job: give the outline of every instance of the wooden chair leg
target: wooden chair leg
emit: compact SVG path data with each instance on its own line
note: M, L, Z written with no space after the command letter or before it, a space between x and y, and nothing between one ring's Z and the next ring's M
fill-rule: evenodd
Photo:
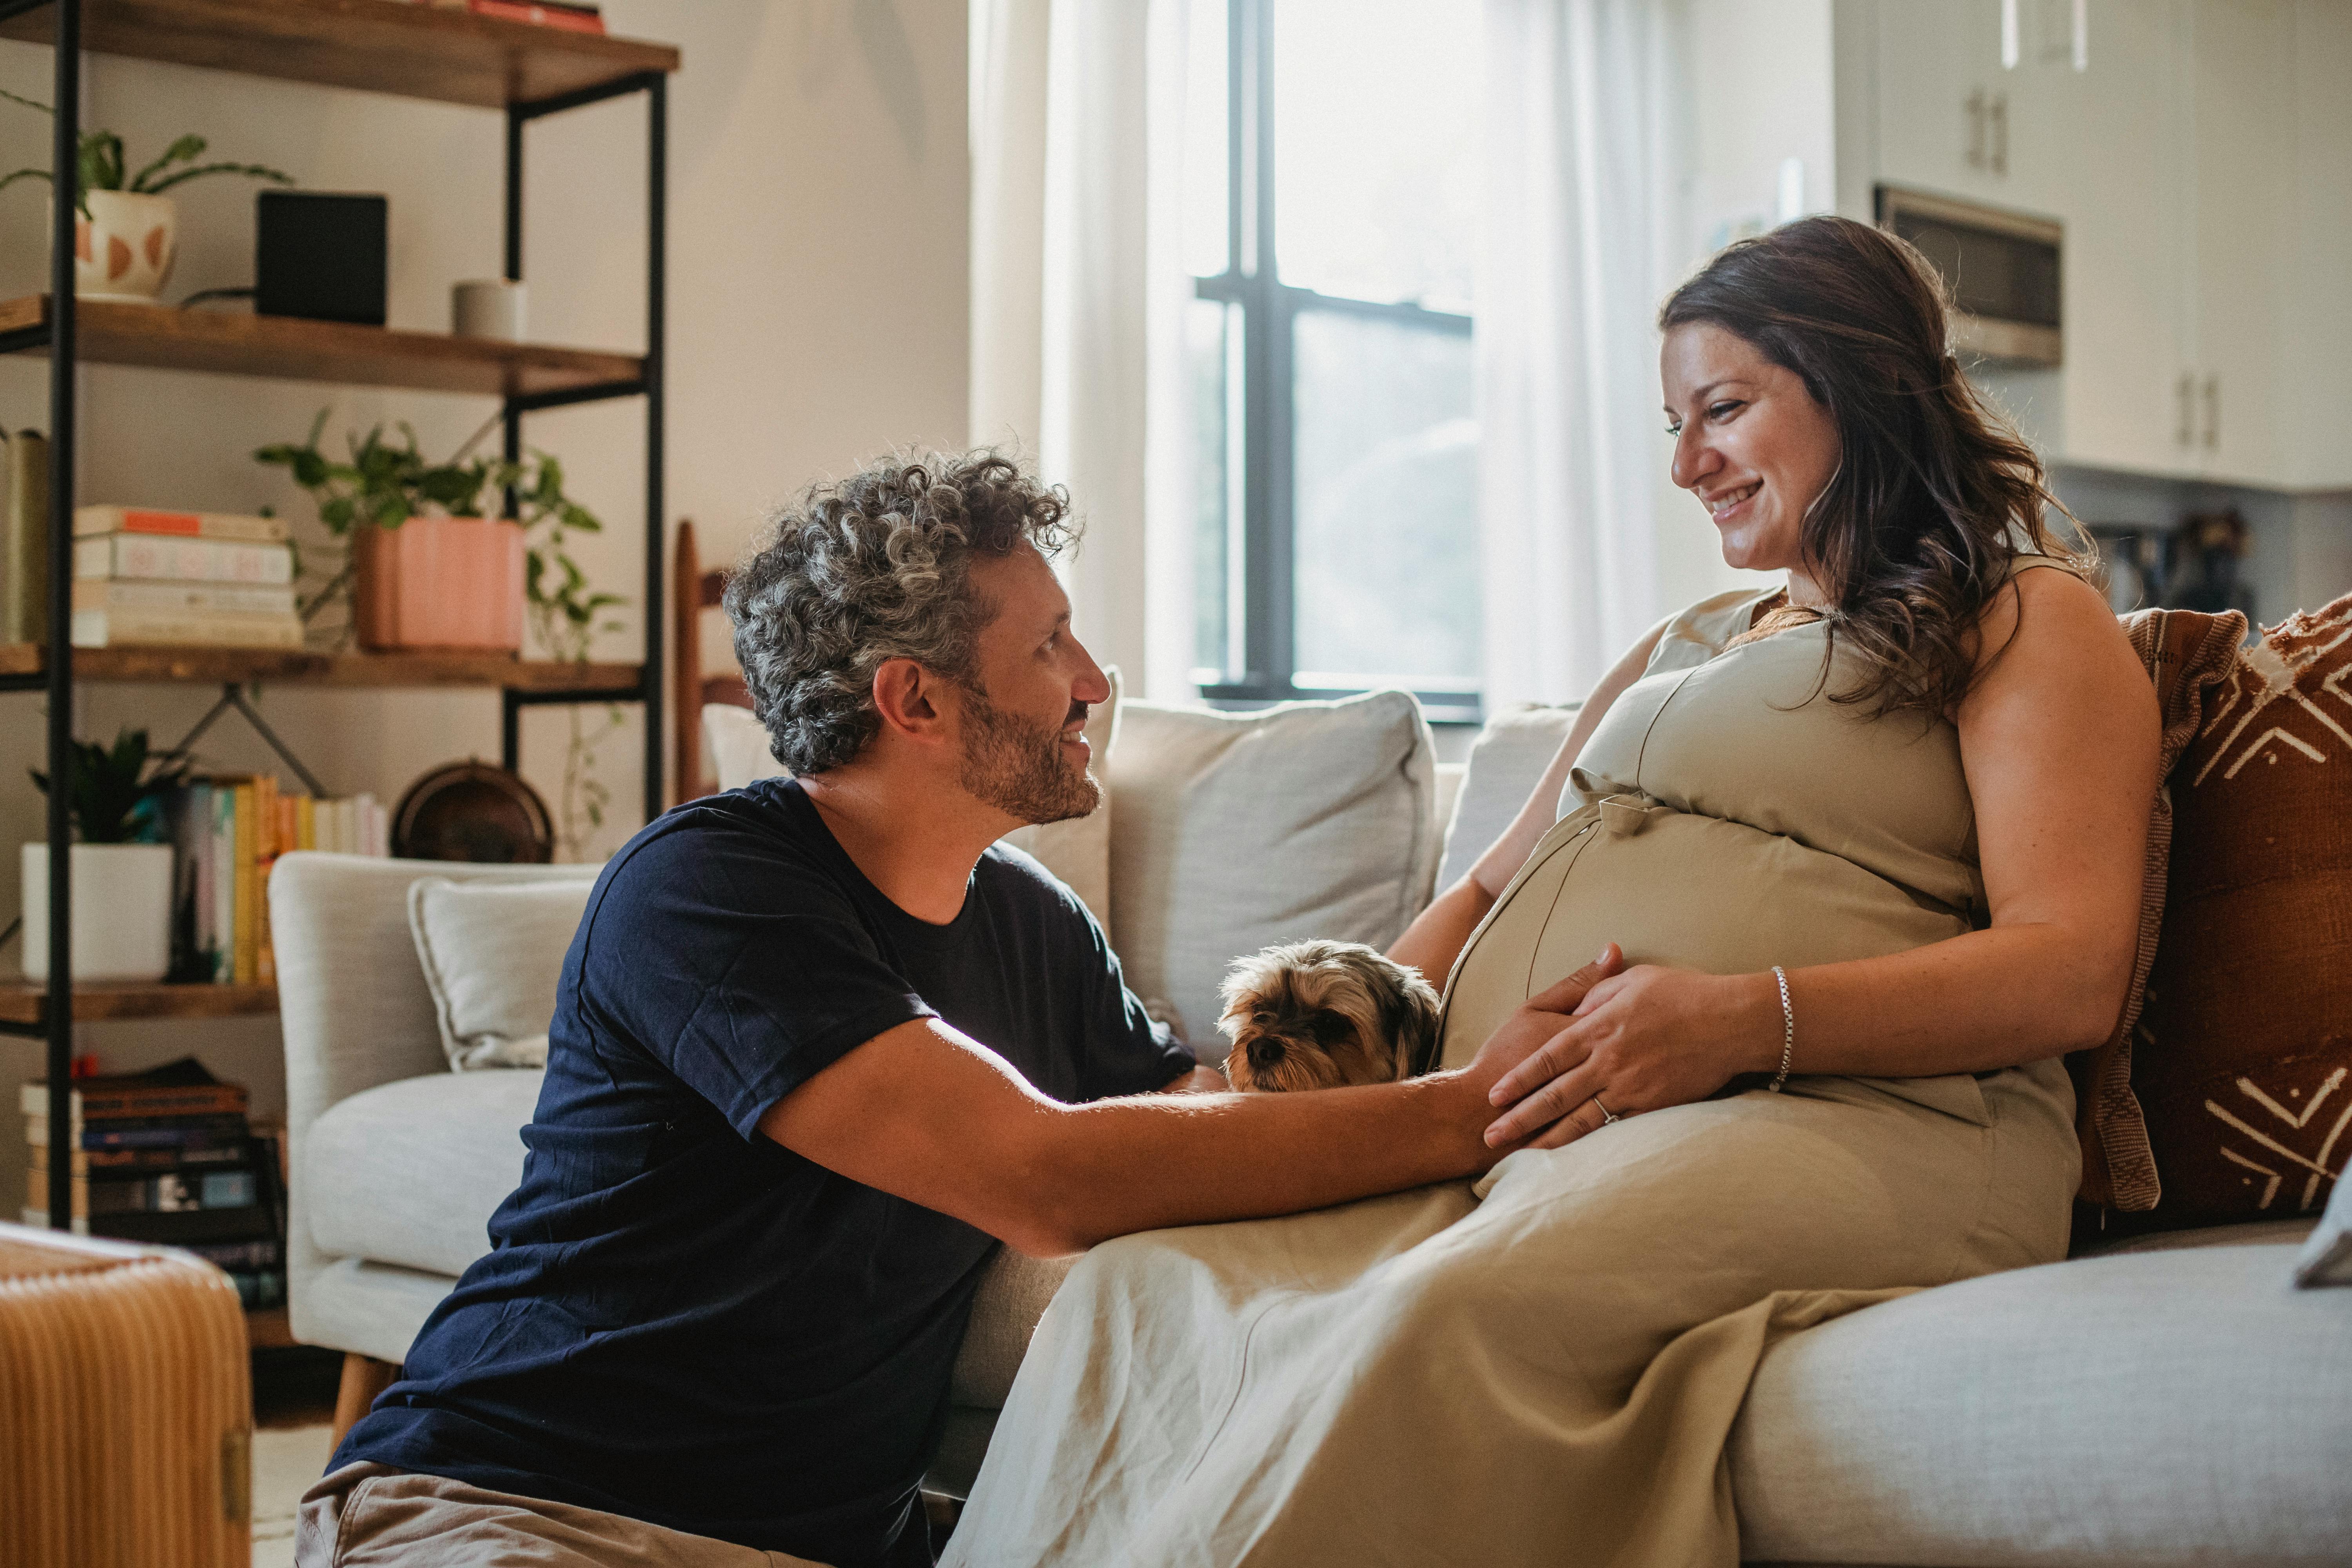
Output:
M399 1378L400 1367L353 1352L347 1352L343 1360L333 1420L331 1447L339 1447L346 1434L367 1412L375 1398Z

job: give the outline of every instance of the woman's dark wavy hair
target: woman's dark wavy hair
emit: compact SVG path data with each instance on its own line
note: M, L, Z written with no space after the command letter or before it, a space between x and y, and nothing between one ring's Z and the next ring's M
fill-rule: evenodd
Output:
M1949 346L1949 297L1935 268L1904 239L1847 218L1822 216L1801 219L1724 249L1667 299L1659 314L1661 330L1707 322L1735 334L1796 375L1833 420L1843 447L1839 468L1801 524L1801 549L1808 569L1832 602L1819 618L1860 658L1864 675L1832 700L1868 705L1879 715L1906 710L1948 714L1969 690L1975 668L1970 634L2021 552L2051 555L2087 577L2095 559L2058 542L2045 524L2045 508L2063 513L2031 447L1970 385Z

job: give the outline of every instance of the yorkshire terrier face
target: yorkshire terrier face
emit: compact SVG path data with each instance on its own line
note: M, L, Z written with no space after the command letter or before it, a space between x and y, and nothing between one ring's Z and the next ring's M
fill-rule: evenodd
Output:
M1440 997L1417 971L1396 964L1367 945L1318 940L1272 947L1234 961L1220 990L1226 1005L1218 1025L1232 1043L1224 1068L1234 1089L1252 1091L1288 1091L1391 1081L1403 1078L1434 1038Z

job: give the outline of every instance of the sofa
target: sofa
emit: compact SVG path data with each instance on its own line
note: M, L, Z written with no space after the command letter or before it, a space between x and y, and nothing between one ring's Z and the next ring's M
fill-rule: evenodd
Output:
M2315 1215L2088 1247L2069 1261L1927 1289L1824 1323L1779 1343L1763 1362L1731 1439L1729 1470L1747 1562L1885 1564L2311 1564L2352 1562L2352 1290L2294 1289L2289 1273ZM1399 692L1242 716L1121 701L1098 712L1095 751L1108 789L1097 817L1031 835L1027 846L1097 909L1137 991L1215 1060L1214 988L1227 957L1272 941L1318 935L1385 942L1497 832L1526 795L1571 717L1564 708L1516 711L1488 724L1462 767L1441 767L1417 707ZM269 886L287 1053L291 1161L288 1282L297 1340L396 1363L429 1310L486 1243L485 1221L518 1179L540 1074L524 1065L452 1070L453 1060L529 1060L452 1034L451 990L420 930L421 887L583 897L593 868L456 866L301 853L281 858ZM987 1275L955 1373L950 1415L927 1485L953 1497L968 1489L1034 1327L1068 1267L1006 1252ZM527 963L500 955L471 985L509 990L508 1011L545 1019L562 925Z

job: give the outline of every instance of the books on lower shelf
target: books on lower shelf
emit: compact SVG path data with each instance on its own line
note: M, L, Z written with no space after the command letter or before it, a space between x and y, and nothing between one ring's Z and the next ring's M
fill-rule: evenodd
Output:
M76 509L70 639L75 647L180 646L299 648L304 635L293 588L294 563L285 524L279 519L108 506Z
M205 1258L229 1273L247 1308L276 1306L284 1299L283 1203L276 1142L250 1127L245 1088L217 1080L192 1057L143 1073L77 1079L69 1098L71 1226L75 1233L178 1247ZM46 1226L50 1213L48 1092L45 1082L30 1082L19 1092L31 1156L24 1223Z
M266 894L269 872L279 854L303 848L375 856L389 856L389 816L373 795L325 799L282 791L273 775L226 775L193 781L163 800L162 815L174 852L174 908L172 980L186 983L266 984L276 981Z

